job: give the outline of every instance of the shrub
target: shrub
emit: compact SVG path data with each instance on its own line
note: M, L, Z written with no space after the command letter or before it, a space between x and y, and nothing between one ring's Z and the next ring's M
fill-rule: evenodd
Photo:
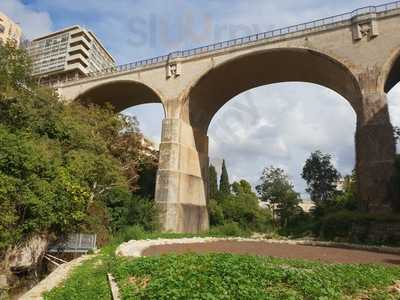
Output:
M139 225L135 225L133 226L127 226L118 231L115 237L115 241L119 243L124 242L126 242L130 240L138 240L145 239L146 237L146 233L144 229Z
M211 228L209 232L210 237L211 236L250 236L251 232L247 230L242 229L236 222L229 222L222 225L216 226Z
M393 223L395 224L400 222L400 216L392 214L373 214L342 210L338 212L327 215L321 219L320 237L324 239L344 239L350 241L366 242L366 236L368 235L369 227L374 224L389 224ZM353 231L354 225L365 229L366 230L357 232ZM370 242L386 242L384 241L367 241ZM388 236L390 236L389 232Z
M210 224L213 225L219 226L230 223L236 223L242 230L249 231L266 232L272 230L272 217L269 210L260 207L257 197L253 194L248 194L244 193L237 195L230 195L223 198L218 201L210 200L209 206Z
M126 226L137 225L142 226L145 230L152 231L159 229L158 218L158 210L154 200L138 196L125 189L119 189L117 188L110 191L104 198L105 205L107 206L111 220L111 229L115 232Z
M314 230L315 226L315 221L310 213L300 212L290 218L288 223L286 227L279 229L279 234L286 236L295 237L295 238L308 236L313 235Z
M208 203L208 208L210 225L213 226L223 225L224 221L224 216L223 209L221 205L219 205L217 201L213 199L210 199Z
M159 229L158 216L158 209L156 204L153 199L143 198L133 194L126 205L127 209L127 213L126 220L128 225L139 225L143 227L147 231L153 231Z

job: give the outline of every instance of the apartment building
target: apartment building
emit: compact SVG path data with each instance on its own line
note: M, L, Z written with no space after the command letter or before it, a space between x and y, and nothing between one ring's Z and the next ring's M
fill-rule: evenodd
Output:
M32 59L32 75L37 78L42 83L51 85L61 81L65 81L88 76L90 73L114 67L115 65L115 60L105 48L93 32L79 26L75 25L35 39L29 43L27 50Z
M19 47L21 41L22 35L22 31L19 25L14 22L6 15L0 11L0 44L4 44L8 41L11 41L15 42L17 47Z

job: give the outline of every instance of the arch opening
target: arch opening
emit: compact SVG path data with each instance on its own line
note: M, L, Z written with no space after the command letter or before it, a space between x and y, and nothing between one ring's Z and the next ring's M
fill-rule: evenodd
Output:
M387 95L388 103L388 108L391 124L395 127L400 128L400 103L398 100L400 97L400 50L391 57L386 64L382 73L382 77L384 78L384 91ZM397 153L400 153L400 144L397 144Z
M303 199L310 198L305 190L307 185L301 177L302 168L306 160L313 151L320 150L331 155L335 166L343 176L351 173L355 166L355 155L354 134L356 127L356 116L353 110L343 97L330 89L313 84L301 82L290 82L267 85L255 88L239 94L221 108L214 116L208 129L210 162L214 165L219 166L222 159L226 160L232 181L245 179L255 186L264 168L271 165L284 169L290 177L295 186L296 191L300 193Z
M326 87L338 93L350 103L356 113L360 110L361 102L361 91L356 78L346 66L329 56L313 50L298 48L282 48L253 53L235 58L212 69L202 76L194 85L188 93L188 100L182 117L196 129L206 133L212 118L219 109L232 98L241 93L256 87L277 83L288 82L305 82L312 83Z
M127 81L114 81L98 85L89 89L77 97L76 100L84 104L94 104L102 106L108 103L112 105L116 113L127 116L134 117L138 122L139 129L141 134L141 139L143 155L139 166L138 178L136 183L139 188L135 193L145 198L154 199L155 195L156 175L158 168L158 153L161 134L162 121L165 117L165 109L161 97L156 91L144 84L139 82L125 80Z
M109 103L114 107L116 111L120 112L130 107L142 104L155 103L162 103L160 95L153 89L142 83L134 81L125 80L121 81L114 81L101 84L91 88L77 96L77 100L84 104L95 103L93 104L102 105Z
M395 86L391 88L387 94L388 100L388 107L391 123L394 127L400 128L400 100L399 102L400 96L400 82L398 82ZM399 154L400 152L400 143L397 143L397 154Z

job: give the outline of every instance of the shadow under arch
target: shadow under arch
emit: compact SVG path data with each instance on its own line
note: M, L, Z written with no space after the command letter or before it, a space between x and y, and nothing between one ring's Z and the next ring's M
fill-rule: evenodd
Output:
M139 82L131 80L118 80L99 84L90 88L77 96L75 100L85 104L93 103L101 106L109 102L114 107L116 111L121 112L130 107L143 104L156 103L161 103L165 114L165 108L160 94L149 86Z
M323 86L333 90L342 96L350 103L356 114L360 111L362 96L358 81L352 72L342 63L328 55L317 51L305 48L276 48L243 55L232 59L210 70L201 76L188 92L186 102L182 112L182 119L190 123L192 127L206 134L212 118L222 106L237 95L245 91L256 87L275 83L288 82L308 82Z
M380 82L383 87L383 91L388 94L390 90L400 82L400 49L394 53L388 60L383 67L383 69L380 78L381 76Z

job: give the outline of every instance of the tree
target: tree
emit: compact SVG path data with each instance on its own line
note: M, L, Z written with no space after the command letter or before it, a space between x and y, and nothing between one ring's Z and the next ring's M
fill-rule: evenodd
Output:
M221 195L230 195L231 191L230 190L230 186L228 174L225 162L225 160L223 160L221 172L220 182L219 189Z
M308 186L306 190L310 195L312 201L317 205L321 204L321 203L330 199L336 195L337 191L337 183L341 177L339 172L336 169L331 162L331 156L328 154L324 154L319 150L312 153L311 154L310 158L307 159L303 168L302 177L306 182Z
M397 144L398 143L400 139L400 127L395 126L393 129L394 133L394 137Z
M233 193L219 198L218 201L211 199L208 205L209 216L210 218L210 222L211 226L230 225L234 224L243 230L248 231L267 232L272 226L272 217L269 209L260 207L258 198L255 193L251 191L251 185L245 180L241 180L238 182L233 182L232 187Z
M0 47L0 231L0 253L9 246L17 244L33 234L42 233L54 233L58 235L83 229L90 231L96 230L90 225L105 221L103 225L107 227L109 212L118 205L129 205L124 201L107 201L109 194L115 189L125 190L128 194L137 187L138 166L143 160L140 149L140 132L134 119L129 119L115 113L112 107L84 106L78 103L66 105L61 102L54 90L40 86L30 77L30 61L25 51L7 44ZM145 209L150 207L143 201L139 201ZM91 213L91 209L96 208L96 213Z
M392 180L393 180L393 191L395 194L396 195L400 195L400 154L397 154L395 160L395 173ZM397 200L397 203L394 203L396 211L399 211L400 213L400 202L399 204Z
M260 178L261 183L255 187L260 197L261 201L269 203L278 217L281 225L283 227L287 226L289 219L298 213L300 209L299 204L301 200L298 193L295 192L293 186L284 170L271 166L264 169L261 177Z
M232 190L235 195L249 194L253 194L255 195L252 191L251 184L247 181L242 179L238 182L234 182L232 185Z
M215 167L211 164L210 163L209 170L208 183L208 187L209 199L214 199L214 201L217 197L218 192L217 173Z

